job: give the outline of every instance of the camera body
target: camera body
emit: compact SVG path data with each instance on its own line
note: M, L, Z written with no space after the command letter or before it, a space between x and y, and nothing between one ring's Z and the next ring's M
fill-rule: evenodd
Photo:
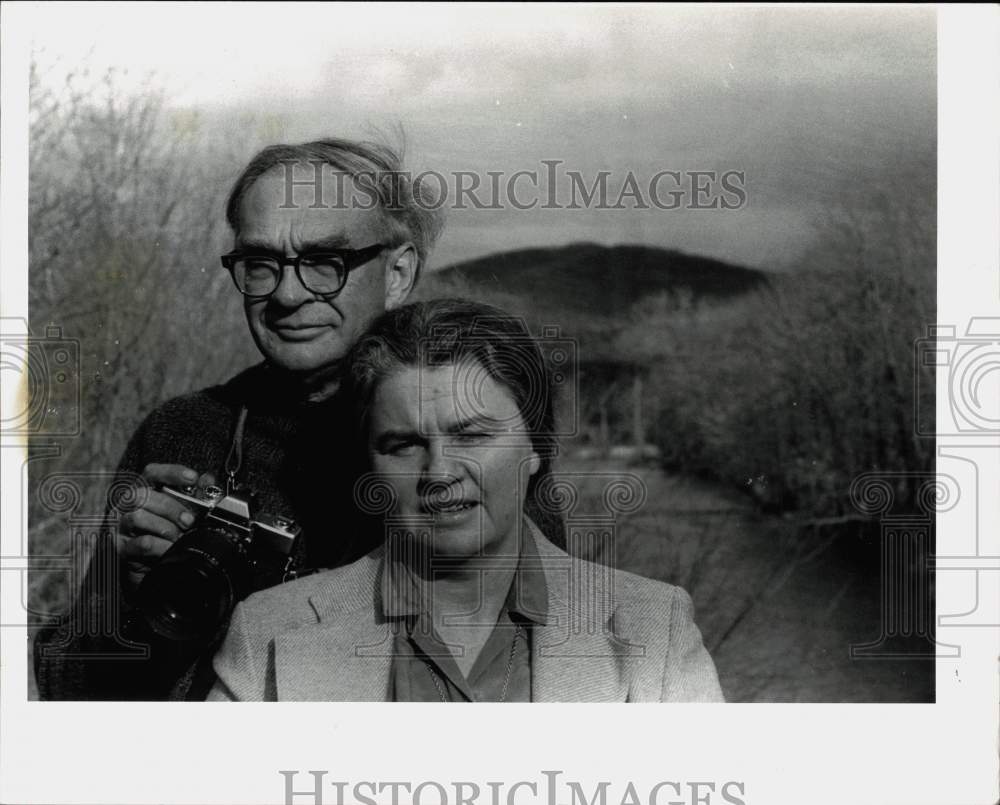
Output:
M177 641L210 639L224 625L236 604L250 593L286 581L291 572L293 548L301 530L294 522L284 517L267 514L253 515L251 503L252 496L226 492L218 486L174 488L165 485L161 491L183 503L195 513L196 521L171 547L143 579L138 591L139 606L148 625L159 635Z

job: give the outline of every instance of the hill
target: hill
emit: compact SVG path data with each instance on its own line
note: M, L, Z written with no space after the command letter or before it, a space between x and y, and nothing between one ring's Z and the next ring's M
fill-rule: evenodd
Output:
M523 249L495 254L445 267L424 277L415 298L425 299L445 295L465 296L489 302L523 317L535 328L544 325L558 325L564 334L576 336L589 345L591 357L615 358L609 352L613 339L633 321L638 303L663 295L683 295L697 305L717 305L736 301L749 292L770 283L767 272L677 251L642 245L603 246L591 243L578 243L560 247Z

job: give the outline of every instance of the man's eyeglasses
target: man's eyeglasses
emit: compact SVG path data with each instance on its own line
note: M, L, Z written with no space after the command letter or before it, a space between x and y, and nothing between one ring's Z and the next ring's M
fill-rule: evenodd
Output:
M287 258L268 255L234 252L221 256L221 263L230 273L238 290L246 297L261 298L271 295L279 285L286 265L293 266L300 283L310 292L325 297L336 296L343 288L351 270L368 262L387 247L382 244L375 244L361 249L333 249Z

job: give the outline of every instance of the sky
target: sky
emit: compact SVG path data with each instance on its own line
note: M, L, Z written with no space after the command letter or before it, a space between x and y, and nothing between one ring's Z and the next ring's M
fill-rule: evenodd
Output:
M874 189L897 186L913 174L933 177L936 128L935 11L925 8L518 5L437 5L187 4L41 4L34 9L33 47L52 78L80 64L121 71L119 85L137 93L155 85L178 114L196 111L252 148L264 138L298 141L331 134L353 136L402 125L413 170L471 171L485 178L486 172L545 171L542 160L559 160L559 200L568 200L567 171L577 171L589 186L603 170L609 172L612 199L630 171L648 200L648 182L660 171L742 171L746 202L736 210L593 209L450 210L433 266L507 249L584 241L647 243L766 268L794 267L827 210Z

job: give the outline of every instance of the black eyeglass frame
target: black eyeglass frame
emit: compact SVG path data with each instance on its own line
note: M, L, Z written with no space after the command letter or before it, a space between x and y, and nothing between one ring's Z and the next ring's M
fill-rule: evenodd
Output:
M346 284L350 271L368 262L389 247L385 244L376 243L360 249L329 249L288 257L252 252L233 251L220 257L222 265L229 273L237 289L243 296L254 299L262 299L271 296L280 285L286 265L292 265L299 283L310 292L324 298L331 298L339 294ZM266 294L250 294L240 287L235 271L237 262L251 257L272 259L276 264L274 288ZM334 255L342 261L344 268L338 289L331 291L318 291L310 288L301 275L300 266L302 260L315 260Z

